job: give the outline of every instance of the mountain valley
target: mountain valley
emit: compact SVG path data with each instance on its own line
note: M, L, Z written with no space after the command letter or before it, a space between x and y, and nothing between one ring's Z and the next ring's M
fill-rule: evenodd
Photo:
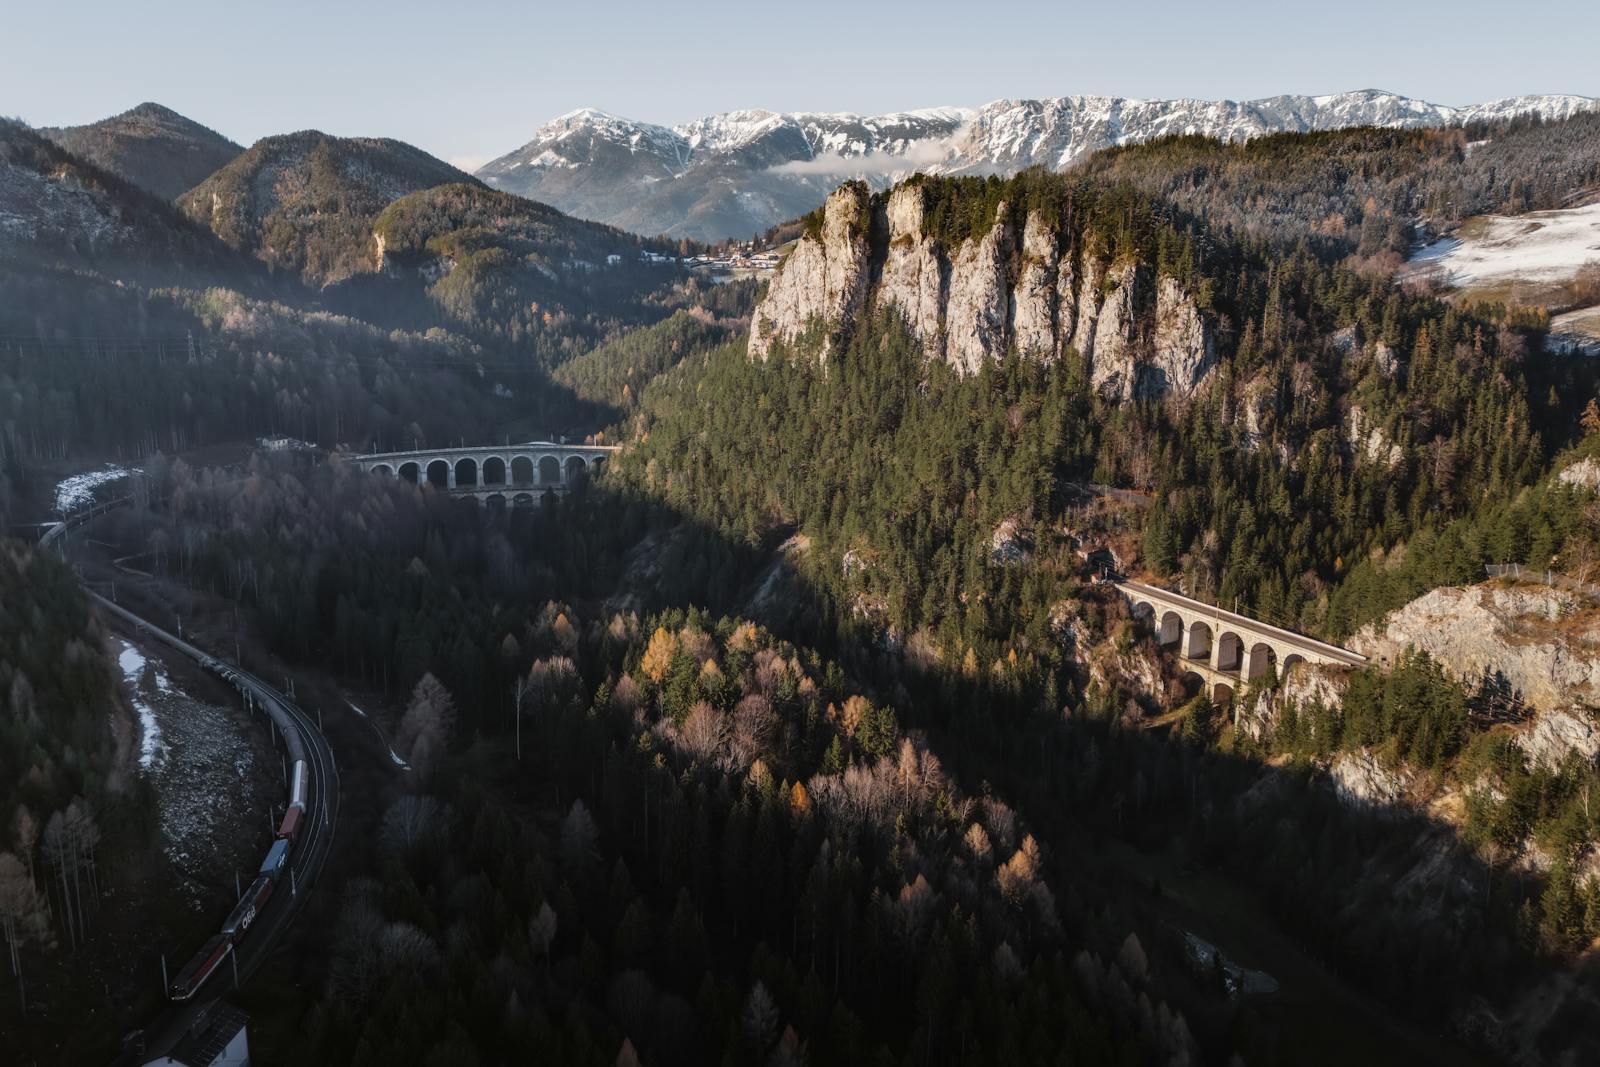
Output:
M670 128L580 109L472 174L405 141L300 130L238 144L154 103L78 128L0 123L0 918L10 959L0 1025L20 1063L176 1063L237 1013L256 1061L325 1064L1094 1064L1593 1063L1600 1049L1600 366L1587 354L1600 297L1600 101L1531 95L1460 109L1366 91L1239 101L1075 96L863 116L734 110ZM205 714L172 729L179 695Z

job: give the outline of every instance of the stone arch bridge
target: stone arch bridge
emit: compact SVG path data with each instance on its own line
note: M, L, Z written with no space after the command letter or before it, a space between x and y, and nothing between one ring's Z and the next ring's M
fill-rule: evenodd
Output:
M425 449L357 455L347 459L368 472L424 485L492 506L530 506L567 493L588 479L598 477L620 446L547 442L529 442L513 445Z
M1184 673L1196 676L1216 701L1231 698L1242 686L1275 668L1280 678L1298 662L1356 667L1368 661L1364 655L1140 582L1119 581L1114 584L1131 601L1134 617L1151 623L1160 646L1176 651Z

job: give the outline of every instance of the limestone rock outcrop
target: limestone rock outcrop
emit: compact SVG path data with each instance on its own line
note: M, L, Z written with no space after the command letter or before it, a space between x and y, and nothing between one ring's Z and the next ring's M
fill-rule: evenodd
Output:
M1447 587L1432 590L1355 635L1349 646L1388 666L1410 646L1425 650L1448 671L1470 685L1489 677L1517 694L1535 713L1531 723L1517 733L1517 741L1534 762L1553 767L1572 750L1592 759L1600 750L1600 608L1569 592L1539 585L1510 585L1493 582L1463 588Z
M1063 337L1070 337L1070 345L1081 357L1092 357L1101 303L1101 287L1106 268L1097 260L1091 259L1086 262L1079 278L1079 286L1074 305L1077 311L1071 332L1063 331Z
M1381 427L1368 418L1365 411L1360 406L1351 406L1345 419L1346 443L1352 454L1362 461L1391 468L1397 465L1404 456L1400 446L1392 441Z
M1327 709L1338 709L1341 705L1349 683L1350 669L1345 667L1301 662L1285 674L1276 690L1265 690L1258 695L1254 703L1241 707L1238 722L1240 728L1258 741L1275 729L1285 710L1292 707L1302 714L1310 714L1318 704Z
M772 281L767 294L752 316L749 354L765 360L775 340L792 341L817 322L825 332L821 357L826 358L832 352L837 332L847 324L866 298L869 276L867 229L871 196L861 183L847 183L831 194L825 204L820 234L803 236Z
M1079 350L1089 361L1091 386L1105 398L1125 401L1143 395L1140 364L1136 351L1139 317L1137 313L1147 282L1146 271L1139 264L1128 264L1110 271L1108 282L1111 288L1095 317L1087 347Z
M1026 218L1022 244L1022 258L1018 280L1012 296L1012 322L1016 348L1024 357L1045 361L1053 360L1058 354L1058 311L1062 302L1061 273L1061 257L1057 235L1036 211ZM1065 276L1070 287L1070 269Z
M992 563L999 566L1007 566L1025 563L1031 555L1033 545L1032 540L1017 517L1009 517L1000 522L990 536L990 558Z
M1247 450L1253 452L1265 443L1270 433L1270 424L1276 414L1273 383L1267 376L1259 376L1246 384L1240 397L1238 411L1243 427L1242 445Z
M1586 457L1565 467L1559 472L1558 479L1561 484L1591 491L1600 491L1600 462L1593 457Z
M963 243L951 267L946 305L946 334L945 359L963 375L977 373L985 362L1003 357L1008 343L1010 298L1008 292L1008 270L1013 240L1007 206L1003 203L997 211L994 224L982 237L969 239ZM926 331L926 323L917 327L919 333Z
M1343 752L1334 757L1329 767L1329 774L1335 794L1348 806L1398 814L1398 805L1410 783L1412 772L1404 768L1392 769L1386 768L1371 751L1363 749L1356 752Z
M1162 276L1157 285L1153 352L1148 373L1150 377L1142 391L1147 395L1163 395L1167 392L1185 400L1197 391L1217 361L1212 333L1195 302L1184 292L1175 279Z
M1204 387L1217 363L1215 323L1177 281L1138 261L1108 262L1077 247L1062 227L1038 211L1021 212L1001 202L987 226L958 241L942 239L930 223L927 193L919 183L908 182L874 198L858 182L843 187L828 198L820 231L802 237L774 277L753 318L749 351L753 358L767 359L775 340L794 341L819 322L824 328L821 358L832 355L857 312L869 307L897 312L930 360L943 360L965 376L1014 350L1027 359L1050 363L1073 352L1087 364L1092 385L1108 400L1163 399L1187 400Z
M886 206L889 243L879 282L878 303L897 307L930 358L943 358L941 326L947 291L949 267L925 233L925 202L921 186L910 185L898 188L889 196Z

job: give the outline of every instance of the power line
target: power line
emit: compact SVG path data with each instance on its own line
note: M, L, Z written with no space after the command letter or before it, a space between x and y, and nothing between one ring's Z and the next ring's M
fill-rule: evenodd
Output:
M464 356L361 355L345 352L330 352L306 345L274 344L252 349L197 345L188 338L105 337L68 339L0 337L0 358L50 357L88 361L141 356L188 361L208 361L231 357L252 358L314 359L334 367L349 364L407 369L436 369L474 372L511 371L549 376L549 371L534 360L495 360Z

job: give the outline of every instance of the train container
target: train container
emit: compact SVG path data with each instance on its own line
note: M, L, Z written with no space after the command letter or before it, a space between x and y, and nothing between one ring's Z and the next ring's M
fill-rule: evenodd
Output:
M296 760L292 767L290 797L290 808L298 807L302 809L306 808L306 792L307 788L306 765L305 760Z
M172 983L170 991L173 1000L187 1000L195 994L227 956L233 946L227 935L219 933L210 939L179 973Z
M290 844L288 840L280 839L275 841L261 865L258 873L271 877L276 877L280 875L286 863Z
M236 942L255 920L273 892L274 880L270 875L260 875L249 887L223 924L222 933Z
M275 836L279 839L292 842L298 834L302 820L303 809L298 807L290 807L286 813Z

